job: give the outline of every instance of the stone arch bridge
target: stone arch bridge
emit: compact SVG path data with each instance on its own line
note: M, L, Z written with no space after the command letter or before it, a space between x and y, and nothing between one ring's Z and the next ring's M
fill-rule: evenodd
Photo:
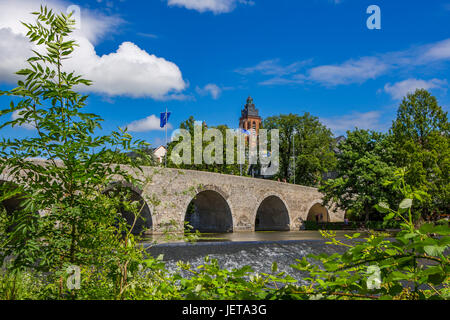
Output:
M133 197L141 201L145 201L142 215L145 219L139 228L143 228L148 233L158 233L166 230L168 225L175 226L175 230L182 231L186 220L195 228L203 232L230 232L264 230L300 230L303 222L307 220L336 222L344 220L344 212L339 210L335 212L321 205L322 194L315 188L268 180L199 171L152 167L143 167L143 173L138 174L148 177L149 182L144 185L142 189L132 189ZM17 203L13 200L3 204L8 210L12 210ZM1 174L0 181L11 181L7 174Z
M147 202L151 215L153 231L161 231L161 227L172 221L181 228L185 221L189 221L191 225L203 232L230 232L262 230L299 230L304 220L312 220L325 221L333 222L344 221L344 211L333 212L332 208L326 208L322 206L322 194L315 188L268 180L199 171L145 167L144 171L152 180L139 191L144 199L148 198L157 199L156 203Z

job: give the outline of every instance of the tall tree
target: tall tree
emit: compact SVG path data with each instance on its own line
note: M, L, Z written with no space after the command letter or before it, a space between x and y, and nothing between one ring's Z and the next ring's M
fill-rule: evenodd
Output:
M322 178L323 173L332 170L335 164L335 156L333 150L334 141L332 132L321 123L318 118L313 116L305 112L302 116L295 114L281 115L269 117L264 120L264 128L269 129L278 129L280 140L280 167L278 173L274 178L294 183L294 170L295 172L295 183L311 186L317 186ZM295 169L294 166L294 156L295 158Z
M337 156L336 179L327 180L319 190L324 193L324 203L328 204L332 202L339 208L346 211L352 218L369 220L370 216L379 215L373 207L381 200L391 200L392 194L391 190L383 184L384 180L391 177L395 170L392 155L392 143L389 135L366 130L355 129L354 131L348 131L346 140L339 144L339 152Z
M0 235L0 265L6 257L11 258L10 267L14 270L29 268L45 271L52 277L60 278L58 294L65 292L63 278L64 270L70 265L95 269L100 273L106 273L118 285L114 287L119 297L123 294L127 274L138 267L133 255L138 248L133 245L131 231L119 214L121 206L139 216L139 203L123 200L121 195L108 195L105 190L118 180L126 181L132 185L143 184L142 180L116 163L124 163L133 168L133 161L119 150L126 152L139 151L146 144L141 141L136 141L125 131L120 130L109 135L97 135L102 120L98 115L82 112L88 97L75 92L72 88L92 83L71 72L65 71L63 62L74 52L76 44L70 37L74 23L70 16L55 13L42 6L40 11L33 13L37 21L33 24L24 24L31 42L38 47L34 56L28 59L27 67L16 73L22 77L17 87L9 91L0 91L0 95L15 97L18 103L11 102L10 107L0 111L0 117L9 117L11 113L18 113L12 120L6 120L0 125L0 129L8 126L33 125L36 134L23 138L1 138L0 143L0 172L9 174L16 185L0 186L0 201L20 198L21 202L14 211L0 211L6 220L9 233ZM48 161L30 161L38 156ZM55 288L49 286L49 291Z
M436 216L440 213L448 213L449 209L450 186L449 182L450 162L450 154L449 125L447 114L438 103L436 98L424 89L418 89L412 94L408 94L402 101L397 112L397 117L392 126L392 133L395 141L396 159L398 166L407 167L406 181L415 188L424 190L430 195L429 199L421 204L414 212L421 214L425 218Z
M306 112L303 116L299 117L299 122L296 126L295 143L295 158L296 156L295 167L296 183L309 186L317 186L321 181L324 173L333 170L336 164L336 158L334 150L335 142L331 131L322 124L317 117L312 116ZM293 183L293 176L289 179Z

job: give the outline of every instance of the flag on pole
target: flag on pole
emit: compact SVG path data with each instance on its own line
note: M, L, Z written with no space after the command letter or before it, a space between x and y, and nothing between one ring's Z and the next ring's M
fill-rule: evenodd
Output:
M162 128L168 123L168 119L169 119L171 113L169 112L162 112L164 113L160 113L160 127Z
M242 128L240 128L240 132L246 135L250 135L250 132Z

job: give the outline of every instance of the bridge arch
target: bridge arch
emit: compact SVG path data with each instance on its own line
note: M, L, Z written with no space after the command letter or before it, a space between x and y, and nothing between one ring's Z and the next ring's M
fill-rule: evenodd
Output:
M13 212L19 209L21 205L22 200L20 196L16 196L12 197L1 202L1 204L8 214L13 214ZM10 181L4 180L0 180L0 185L1 191L5 190L5 191L9 189L15 188L18 186L16 184Z
M192 229L207 233L209 232L213 233L233 232L233 218L231 206L227 200L230 197L219 188L215 186L206 186L198 190L197 194L190 201L186 209L184 221L189 223L194 228Z
M121 216L124 218L129 226L132 227L131 233L137 235L152 230L153 222L150 208L145 200L142 195L143 191L131 184L126 182L119 181L110 184L103 192L103 194L121 193L120 196L125 200L131 202L138 202L137 210L139 215L137 219L136 218L135 212L127 210L122 206L119 208Z
M264 196L257 206L256 211L254 215L255 231L290 231L290 218L288 206L281 196L277 194L269 194Z
M328 209L324 206L323 206L321 201L317 200L312 203L309 207L306 220L308 221L325 222L330 222L330 217Z
M22 194L18 194L14 196L0 202L0 210L5 210L6 215L7 227L3 230L7 233L11 232L15 229L14 219L17 218L17 213L23 208L21 203L25 200L25 196L22 192ZM2 179L0 176L0 193L7 192L15 189L19 187L18 184L8 179Z

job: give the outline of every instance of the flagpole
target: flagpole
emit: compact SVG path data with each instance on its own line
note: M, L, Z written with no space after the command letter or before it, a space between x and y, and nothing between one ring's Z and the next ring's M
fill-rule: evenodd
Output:
M293 153L292 151L293 163L293 182L295 185L296 181L296 161L295 144L295 136L297 132L297 131L294 127L293 133L292 131L292 136L291 141L292 139ZM290 161L289 162L290 164Z
M167 162L168 150L167 133L167 126L168 122L167 115L167 107L166 105L165 118L165 131L166 147L165 163L165 167L167 167Z

